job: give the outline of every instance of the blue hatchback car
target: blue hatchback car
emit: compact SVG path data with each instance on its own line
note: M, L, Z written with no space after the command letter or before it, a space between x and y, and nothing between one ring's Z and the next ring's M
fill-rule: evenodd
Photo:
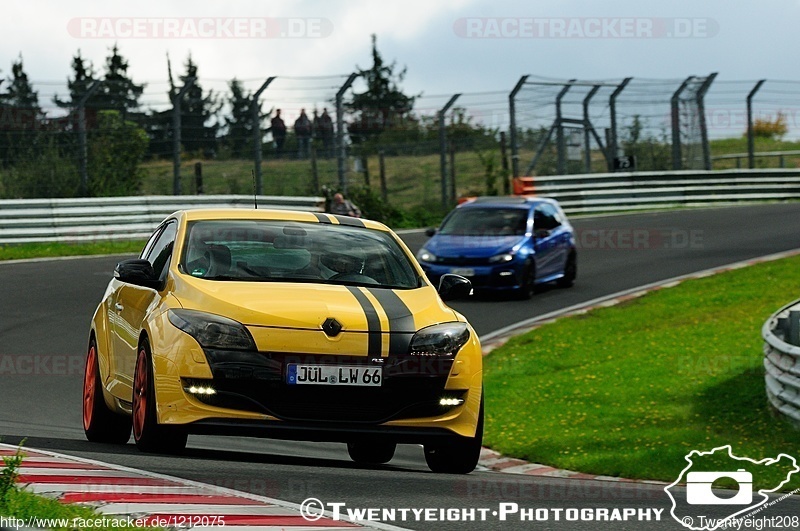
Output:
M553 199L534 197L482 197L460 205L447 215L438 229L429 229L428 235L432 236L419 252L417 256L430 281L436 285L444 274L450 273L467 277L477 291L511 291L526 299L531 297L537 285L555 281L561 287L573 286L577 272L577 255L573 228L557 202Z

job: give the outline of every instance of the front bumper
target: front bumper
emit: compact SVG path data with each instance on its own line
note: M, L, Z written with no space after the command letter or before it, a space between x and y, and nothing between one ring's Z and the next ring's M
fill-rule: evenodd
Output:
M476 428L482 390L481 351L475 334L453 360L424 359L413 362L407 357L371 359L353 356L269 353L261 352L203 351L192 338L182 332L154 343L156 403L159 424L184 425L192 433L234 434L302 440L350 440L356 434L419 442L426 438L451 435L473 436ZM286 383L287 363L333 363L343 365L382 364L384 379L379 388L338 386L290 385ZM192 385L211 386L217 392L213 395L200 395L187 392ZM462 398L464 403L454 406L440 406L440 398Z
M435 286L439 283L441 276L448 273L457 274L469 279L474 289L511 290L519 289L522 285L522 277L523 265L515 262L508 262L503 264L491 265L470 265L466 266L456 265L439 265L427 263L421 263L422 267L431 283Z

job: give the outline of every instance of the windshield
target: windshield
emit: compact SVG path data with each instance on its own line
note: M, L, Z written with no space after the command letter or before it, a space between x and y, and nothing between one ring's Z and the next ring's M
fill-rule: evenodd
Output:
M181 272L199 278L220 281L260 281L309 282L350 285L364 285L403 289L416 288L421 284L415 270L406 254L392 237L386 232L349 226L280 221L247 220L190 221L180 263Z
M528 210L517 208L461 208L455 210L444 222L439 231L440 234L449 235L476 236L491 236L524 235L527 229Z

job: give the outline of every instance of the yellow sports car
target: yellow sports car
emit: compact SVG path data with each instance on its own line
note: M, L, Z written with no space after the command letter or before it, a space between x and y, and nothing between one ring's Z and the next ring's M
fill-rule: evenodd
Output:
M482 364L479 340L465 318L441 302L469 294L470 281L454 275L443 276L437 289L431 286L412 253L390 229L377 222L342 216L304 212L230 209L177 211L158 226L138 258L120 262L92 319L84 383L83 422L88 440L126 444L132 428L137 447L146 452L177 452L185 448L188 434L224 434L301 440L345 442L353 461L372 464L389 462L398 443L423 444L428 467L439 472L468 473L477 465L483 430Z

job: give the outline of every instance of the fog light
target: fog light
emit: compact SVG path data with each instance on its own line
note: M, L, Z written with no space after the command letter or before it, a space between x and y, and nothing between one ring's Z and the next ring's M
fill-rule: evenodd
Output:
M458 406L464 403L464 400L459 398L441 398L439 402L441 406Z
M511 271L501 271L499 274L499 276L504 277L512 276L514 273Z
M191 394L200 395L210 396L216 394L216 390L209 386L196 386L194 385L190 387L184 389Z

